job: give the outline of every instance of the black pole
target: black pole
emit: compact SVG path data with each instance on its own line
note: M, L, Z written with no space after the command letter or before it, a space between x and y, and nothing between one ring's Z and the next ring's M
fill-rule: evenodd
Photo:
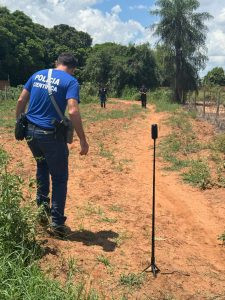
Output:
M155 264L155 163L156 145L156 139L154 139L154 146L153 163L153 193L152 210L152 251L151 264Z
M155 177L156 157L156 140L158 137L158 128L157 124L153 124L151 129L152 137L153 141L154 139L154 143L153 162L153 190L152 209L152 245L151 262L150 266L149 266L143 271L147 271L149 268L152 273L155 278L157 274L161 270L156 266L155 261L155 183L156 175Z

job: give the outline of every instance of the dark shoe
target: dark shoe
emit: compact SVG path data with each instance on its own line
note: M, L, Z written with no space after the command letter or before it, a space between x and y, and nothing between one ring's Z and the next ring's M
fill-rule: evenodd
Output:
M57 238L64 239L68 237L70 235L71 231L69 227L65 225L58 225L58 226L54 224L52 224L50 225L50 229L49 231L50 235L51 235Z

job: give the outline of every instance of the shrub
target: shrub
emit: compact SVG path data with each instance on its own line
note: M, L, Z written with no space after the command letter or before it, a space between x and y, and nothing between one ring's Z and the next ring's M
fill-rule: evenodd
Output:
M180 105L176 103L172 102L172 92L170 89L166 88L159 88L161 89L157 89L154 91L150 91L148 94L148 101L156 106L156 112L161 112L166 111L173 112L180 108Z
M80 93L81 103L85 104L89 103L93 103L98 101L98 88L95 86L90 82L85 82L81 87Z
M138 90L137 89L137 88L126 86L125 87L123 90L120 98L127 100L140 100L140 95Z
M19 96L22 91L23 87L24 86L20 85L16 87L10 87L5 90L1 91L0 89L0 100L17 100Z
M207 163L200 160L193 160L191 163L191 165L189 171L185 172L183 175L183 180L195 186L199 186L202 189L206 189L211 183L211 179L210 170Z

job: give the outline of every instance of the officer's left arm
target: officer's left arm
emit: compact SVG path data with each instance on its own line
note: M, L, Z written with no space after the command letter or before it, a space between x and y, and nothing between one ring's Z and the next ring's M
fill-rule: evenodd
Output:
M16 120L20 115L22 113L24 113L28 102L29 102L30 94L26 89L23 89L23 90L20 96L19 97L16 108Z

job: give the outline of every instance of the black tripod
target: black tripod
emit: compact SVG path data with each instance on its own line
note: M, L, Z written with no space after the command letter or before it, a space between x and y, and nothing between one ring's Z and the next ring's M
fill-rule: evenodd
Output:
M156 277L158 272L160 272L160 269L156 266L155 261L155 174L156 156L156 140L158 137L158 128L157 124L153 124L151 130L152 138L154 141L154 146L153 165L153 194L152 213L152 245L151 262L150 266L149 266L143 271L148 271L152 272L154 277Z

